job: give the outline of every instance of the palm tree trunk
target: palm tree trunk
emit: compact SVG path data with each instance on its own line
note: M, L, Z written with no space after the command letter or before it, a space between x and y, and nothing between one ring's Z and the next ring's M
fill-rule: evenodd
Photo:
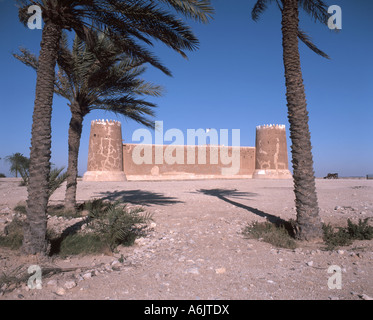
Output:
M46 237L47 217L48 183L50 170L51 144L51 118L54 88L55 70L58 46L61 35L61 28L57 25L50 21L46 21L43 29L37 76L35 99L34 106L30 156L30 162L27 207L27 218L25 224L23 247L24 251L29 254L34 254L39 253L44 255L47 251L47 241Z
M77 103L73 103L70 107L72 116L70 122L69 126L68 139L68 167L67 172L68 176L65 197L65 208L66 210L75 212L76 208L76 194L77 186L78 164L78 157L81 137L83 122L83 118L82 114L78 110L80 109Z
M285 70L286 88L286 93L290 130L293 170L294 187L297 216L297 238L301 240L313 240L321 238L322 234L322 228L315 185L315 180L313 166L312 150L308 120L308 115L305 92L302 76L298 44L298 0L283 0L282 23L282 30L283 58Z

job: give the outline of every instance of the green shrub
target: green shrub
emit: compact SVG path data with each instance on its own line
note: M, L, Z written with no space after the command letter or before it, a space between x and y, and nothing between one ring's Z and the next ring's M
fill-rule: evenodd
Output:
M20 214L24 214L28 213L26 211L26 205L20 204L18 204L13 210L18 213Z
M347 246L353 243L348 233L345 228L338 227L336 231L330 224L326 225L324 223L323 228L323 239L326 245L326 250L333 250L338 247L343 246Z
M0 174L0 178L5 178L7 176L5 174L1 173Z
M363 221L359 220L358 224L353 224L348 218L348 223L347 230L351 238L355 240L369 240L373 239L373 227L368 224L368 222L369 218L367 218Z
M360 218L358 224L354 224L349 218L347 221L347 227L341 227L333 228L330 224L326 225L323 225L323 239L326 245L326 250L332 250L338 247L343 246L347 246L352 244L353 240L369 240L373 239L373 227L368 224L368 218L363 221Z
M277 247L293 249L297 246L295 241L291 234L288 227L283 224L275 224L268 222L264 222L260 223L258 222L254 222L249 225L244 229L243 233L247 238L252 239L262 239L262 241L269 243Z
M85 254L92 254L105 252L107 248L106 242L104 243L99 235L92 233L88 233L86 234L71 234L64 237L60 243L59 251L59 255L63 256Z
M93 217L99 215L100 215L100 213L105 211L110 207L111 203L108 201L104 201L101 199L94 199L83 203L81 206L82 208L80 209L85 210L87 210L89 213L91 217Z
M5 228L4 231L5 235L4 236L0 236L0 246L9 248L14 250L18 249L22 246L23 238L23 222L15 217Z
M152 219L151 215L147 214L142 214L144 209L138 207L129 209L125 206L120 206L118 202L114 203L105 202L98 200L94 200L93 202L87 205L89 211L88 220L88 226L94 233L99 234L102 239L113 252L118 245L123 245L128 246L132 245L137 238L145 235L145 230L148 224Z

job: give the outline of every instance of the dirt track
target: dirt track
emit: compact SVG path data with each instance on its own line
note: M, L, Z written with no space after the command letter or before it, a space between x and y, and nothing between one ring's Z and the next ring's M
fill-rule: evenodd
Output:
M120 252L112 256L71 257L63 260L56 258L50 264L63 268L77 267L74 271L57 274L44 279L41 290L29 289L26 284L2 295L0 299L217 299L367 299L373 295L372 241L357 241L348 247L333 251L322 251L322 245L301 243L296 250L280 249L260 241L245 239L241 231L250 222L278 219L295 219L294 198L291 180L206 180L200 181L126 182L97 183L80 181L78 185L78 201L101 197L142 205L154 215L154 230L145 238L138 240L134 247L120 248ZM360 218L373 218L373 180L340 179L336 180L317 180L317 189L321 216L324 222L344 226L348 218L355 222ZM11 179L0 179L0 218L11 215L12 209L17 203L26 199L26 189ZM16 252L0 249L0 268L8 273L19 264L38 264L34 257L20 257ZM342 273L342 289L328 289L328 279L333 275L327 272L331 265L340 266ZM51 197L52 203L57 203L64 198L64 186ZM125 258L123 263L117 261L122 254ZM67 288L69 280L73 288Z

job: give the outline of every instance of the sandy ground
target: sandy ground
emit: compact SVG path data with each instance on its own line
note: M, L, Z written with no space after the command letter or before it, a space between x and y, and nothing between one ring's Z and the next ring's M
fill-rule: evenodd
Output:
M77 198L81 201L99 197L142 205L154 215L153 229L146 238L138 239L133 247L121 247L117 254L79 257L55 258L48 262L50 266L75 269L70 272L57 273L42 279L42 289L30 289L26 283L12 290L3 290L0 299L159 299L217 300L222 299L345 299L366 300L373 296L373 241L356 241L351 246L332 251L325 251L322 244L299 243L297 250L280 249L258 240L246 239L241 232L249 222L271 220L275 218L295 219L294 196L291 180L206 180L200 181L124 182L79 182ZM373 218L373 180L346 179L332 180L317 179L317 188L321 217L325 223L341 226L345 226L348 218L357 223L358 219ZM0 179L0 223L5 223L6 218L12 215L14 206L27 198L26 187L18 187L18 182L13 179ZM0 249L0 266L3 272L9 274L20 265L42 264L34 257L24 257L13 251ZM57 203L64 198L64 185L51 198L51 203ZM336 278L329 278L340 275L341 288L329 288L328 283L336 284ZM339 266L341 273L328 270L331 266Z

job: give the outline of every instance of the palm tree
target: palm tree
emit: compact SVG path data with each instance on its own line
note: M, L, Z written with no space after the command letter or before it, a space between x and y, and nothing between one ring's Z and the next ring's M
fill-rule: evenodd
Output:
M328 58L328 56L314 45L311 40L299 27L298 6L301 7L317 21L327 25L328 18L327 7L323 1L319 0L275 0L282 13L282 34L283 56L285 71L285 77L286 93L288 112L288 118L290 125L290 131L293 171L294 189L297 214L296 229L296 235L299 240L316 240L321 238L322 234L322 223L319 215L319 211L313 166L312 150L308 120L308 115L305 92L302 75L298 43L298 38L316 53L324 57ZM260 15L267 7L267 3L273 0L258 0L252 10L252 17L256 22Z
M30 175L28 187L27 212L27 217L25 225L23 248L26 253L33 254L40 253L44 255L47 251L46 229L47 223L46 215L48 192L48 182L50 170L51 144L51 114L53 101L55 70L60 39L63 29L72 30L91 47L92 29L103 30L115 45L131 57L138 57L158 68L167 74L171 74L169 70L161 65L156 57L138 42L148 45L152 45L151 39L159 40L183 56L186 56L183 50L195 50L198 46L198 41L188 26L160 6L166 4L185 16L201 22L207 22L213 12L208 0L134 0L130 1L108 0L17 0L20 4L19 13L20 20L26 27L28 19L27 9L31 5L37 5L41 8L44 25L42 32L42 36L36 85L31 138L30 161Z
M5 157L5 160L11 165L10 170L10 172L15 174L16 177L18 177L18 173L23 177L25 170L28 170L29 164L29 158L26 157L22 154L17 152Z
M156 105L136 97L144 95L153 96L160 96L163 88L146 82L138 77L146 70L142 63L120 52L108 38L102 33L95 36L95 51L100 54L100 61L81 39L76 36L74 41L72 50L69 50L66 33L62 36L57 63L58 67L55 84L55 92L68 100L71 113L68 135L68 158L67 181L65 200L65 210L76 211L76 194L78 167L78 156L84 117L93 110L101 110L113 112L136 121L148 127L154 128L154 123L145 117L154 115L153 109ZM21 48L22 55L14 54L16 58L37 71L38 65L38 58L26 49Z

